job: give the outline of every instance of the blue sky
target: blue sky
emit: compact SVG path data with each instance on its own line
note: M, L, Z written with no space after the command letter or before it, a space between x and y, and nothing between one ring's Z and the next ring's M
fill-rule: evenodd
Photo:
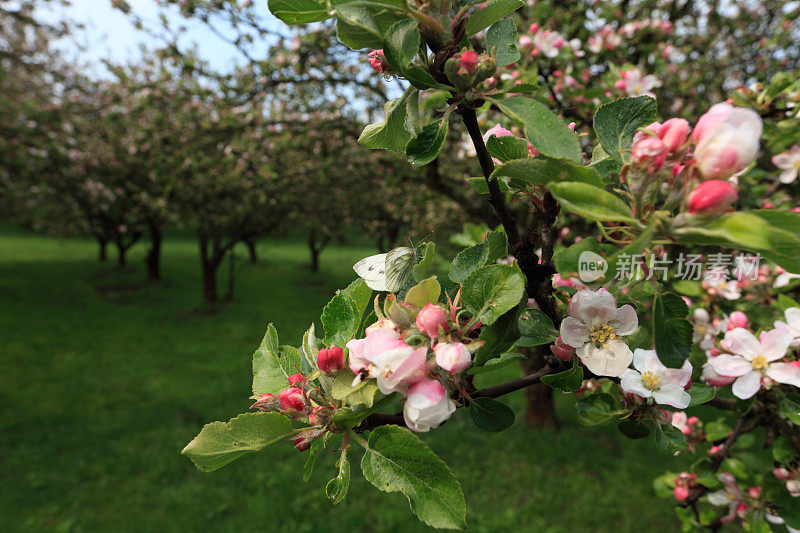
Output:
M64 16L75 21L83 23L86 27L84 31L58 44L69 50L77 50L79 44L87 49L80 55L82 59L97 63L104 58L108 58L115 62L123 62L136 59L139 55L139 46L143 43L153 43L152 37L134 27L130 18L120 11L112 7L110 0L72 0L72 6L59 8L43 16L56 19ZM236 50L211 32L202 22L187 20L180 16L175 8L167 8L166 13L170 23L186 25L188 31L182 45L197 44L200 55L217 69L226 70L231 63L239 60ZM158 6L156 0L130 0L133 11L149 21L153 21L153 26L157 27ZM282 24L267 11L266 0L255 1L256 8L263 11L269 19L269 23L278 29ZM98 67L98 74L102 74L102 68Z

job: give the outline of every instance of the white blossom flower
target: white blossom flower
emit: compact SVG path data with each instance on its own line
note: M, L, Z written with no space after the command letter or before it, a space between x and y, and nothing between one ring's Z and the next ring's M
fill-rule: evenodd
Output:
M784 271L779 273L775 280L773 284L773 288L780 288L788 285L792 280L796 279L800 279L800 275Z
M693 342L699 345L702 350L708 350L714 347L716 336L720 330L713 324L709 314L704 308L696 308L693 313L691 319L693 326Z
M685 409L689 405L691 398L684 388L690 382L692 371L692 366L687 359L679 370L666 367L660 360L654 350L636 349L633 354L633 364L635 369L627 369L620 377L620 385L623 391L635 394L644 398L653 398L657 404L669 405L679 409Z
M622 78L624 81L624 90L629 96L652 95L651 90L659 87L663 84L658 77L654 75L643 75L639 69L633 69L622 73Z
M729 522L735 518L738 505L742 498L742 494L733 475L727 472L719 473L717 477L723 484L725 488L708 494L708 500L710 504L717 506L728 506L729 510L727 515L720 520L723 522Z
M408 396L404 408L404 419L409 429L419 432L428 432L430 428L438 426L450 417L456 408L455 402L450 399L444 386L437 380L425 378L408 389Z
M728 280L725 272L718 269L711 268L705 275L702 285L711 295L718 295L728 300L738 300L741 296L741 290L739 289L738 282L734 280Z
M595 291L586 289L577 292L572 298L568 306L568 316L563 320L560 330L561 338L564 343L576 349L577 355L590 371L599 376L620 376L630 364L633 358L633 354L627 345L619 337L631 335L638 329L638 318L633 307L627 304L617 309L616 302L612 295L604 289Z
M800 145L794 144L789 151L775 155L772 159L773 164L782 171L779 177L780 183L788 184L796 181L800 172Z
M784 312L785 321L776 320L774 323L774 327L778 329L782 328L788 330L793 335L794 339L791 346L796 346L800 345L800 308L793 307L791 308L787 308Z
M761 387L762 378L767 377L777 382L800 387L800 368L784 362L776 362L785 356L794 336L786 329L775 329L762 333L758 339L750 332L743 328L736 328L726 333L722 346L734 355L722 354L714 358L710 362L714 370L722 376L736 377L732 390L733 394L740 399L747 399L753 396Z

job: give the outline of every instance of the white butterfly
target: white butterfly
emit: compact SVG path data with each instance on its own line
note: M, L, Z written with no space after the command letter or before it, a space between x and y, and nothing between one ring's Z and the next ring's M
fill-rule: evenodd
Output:
M395 292L401 289L416 262L416 251L409 247L400 247L391 250L387 253L379 254L367 257L356 263L353 267L354 271L366 282L367 286L376 291Z

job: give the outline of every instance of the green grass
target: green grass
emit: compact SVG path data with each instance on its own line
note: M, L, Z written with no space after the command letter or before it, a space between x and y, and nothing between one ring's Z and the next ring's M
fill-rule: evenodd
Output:
M364 482L355 460L350 495L335 509L327 503L323 489L334 470L332 455L319 462L309 484L299 479L305 456L281 443L210 474L201 473L179 452L207 421L225 420L248 409L251 379L250 358L269 321L275 322L283 343L295 344L336 288L345 286L354 277L349 265L372 250L355 247L337 247L324 251L321 272L315 275L303 268L307 253L302 243L261 243L261 264L239 263L235 301L217 313L202 312L196 246L191 240L172 239L165 242L164 282L143 282L142 247L133 248L127 269L97 262L95 245L86 239L56 240L3 229L0 246L0 521L5 531L414 531L426 529L411 513L403 495L381 493ZM559 398L558 410L563 422L559 430L535 431L518 422L502 434L481 433L462 413L423 438L449 464L463 485L468 505L468 522L473 531L674 531L677 527L668 502L656 498L651 487L653 477L670 468L673 459L656 454L650 441L629 441L610 428L578 427L571 413L571 397ZM519 414L522 403L521 392L507 398ZM518 371L512 366L492 380L513 378Z

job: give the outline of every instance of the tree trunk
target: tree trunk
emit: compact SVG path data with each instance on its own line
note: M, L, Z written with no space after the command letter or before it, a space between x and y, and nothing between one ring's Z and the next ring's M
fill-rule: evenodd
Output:
M544 383L539 383L525 389L526 411L526 422L530 425L538 428L557 425L553 393L552 389ZM529 356L521 361L525 375L533 374L545 365L544 356L548 348L546 345L523 351Z
M309 269L313 272L319 272L319 257L322 247L317 247L317 236L316 231L313 227L309 232L308 240L308 244L310 253L310 258Z
M156 223L149 223L149 230L151 241L151 247L145 259L145 263L147 268L147 278L150 280L157 280L161 279L160 270L160 257L162 238L161 228Z
M219 260L209 254L208 245L208 241L206 236L200 235L199 240L202 279L203 293L204 299L209 303L215 303L218 299L216 279L217 268L219 265Z
M118 266L123 267L126 265L126 257L127 247L125 247L121 240L117 240L116 245L118 252Z
M228 291L225 298L226 301L231 301L234 295L235 275L235 246L233 246L228 250L229 260L228 285Z
M243 240L247 248L249 255L249 259L251 263L256 264L258 261L258 257L255 242L249 238Z
M97 237L98 245L99 247L98 252L98 258L100 262L106 262L107 258L107 247L108 239L104 238Z

